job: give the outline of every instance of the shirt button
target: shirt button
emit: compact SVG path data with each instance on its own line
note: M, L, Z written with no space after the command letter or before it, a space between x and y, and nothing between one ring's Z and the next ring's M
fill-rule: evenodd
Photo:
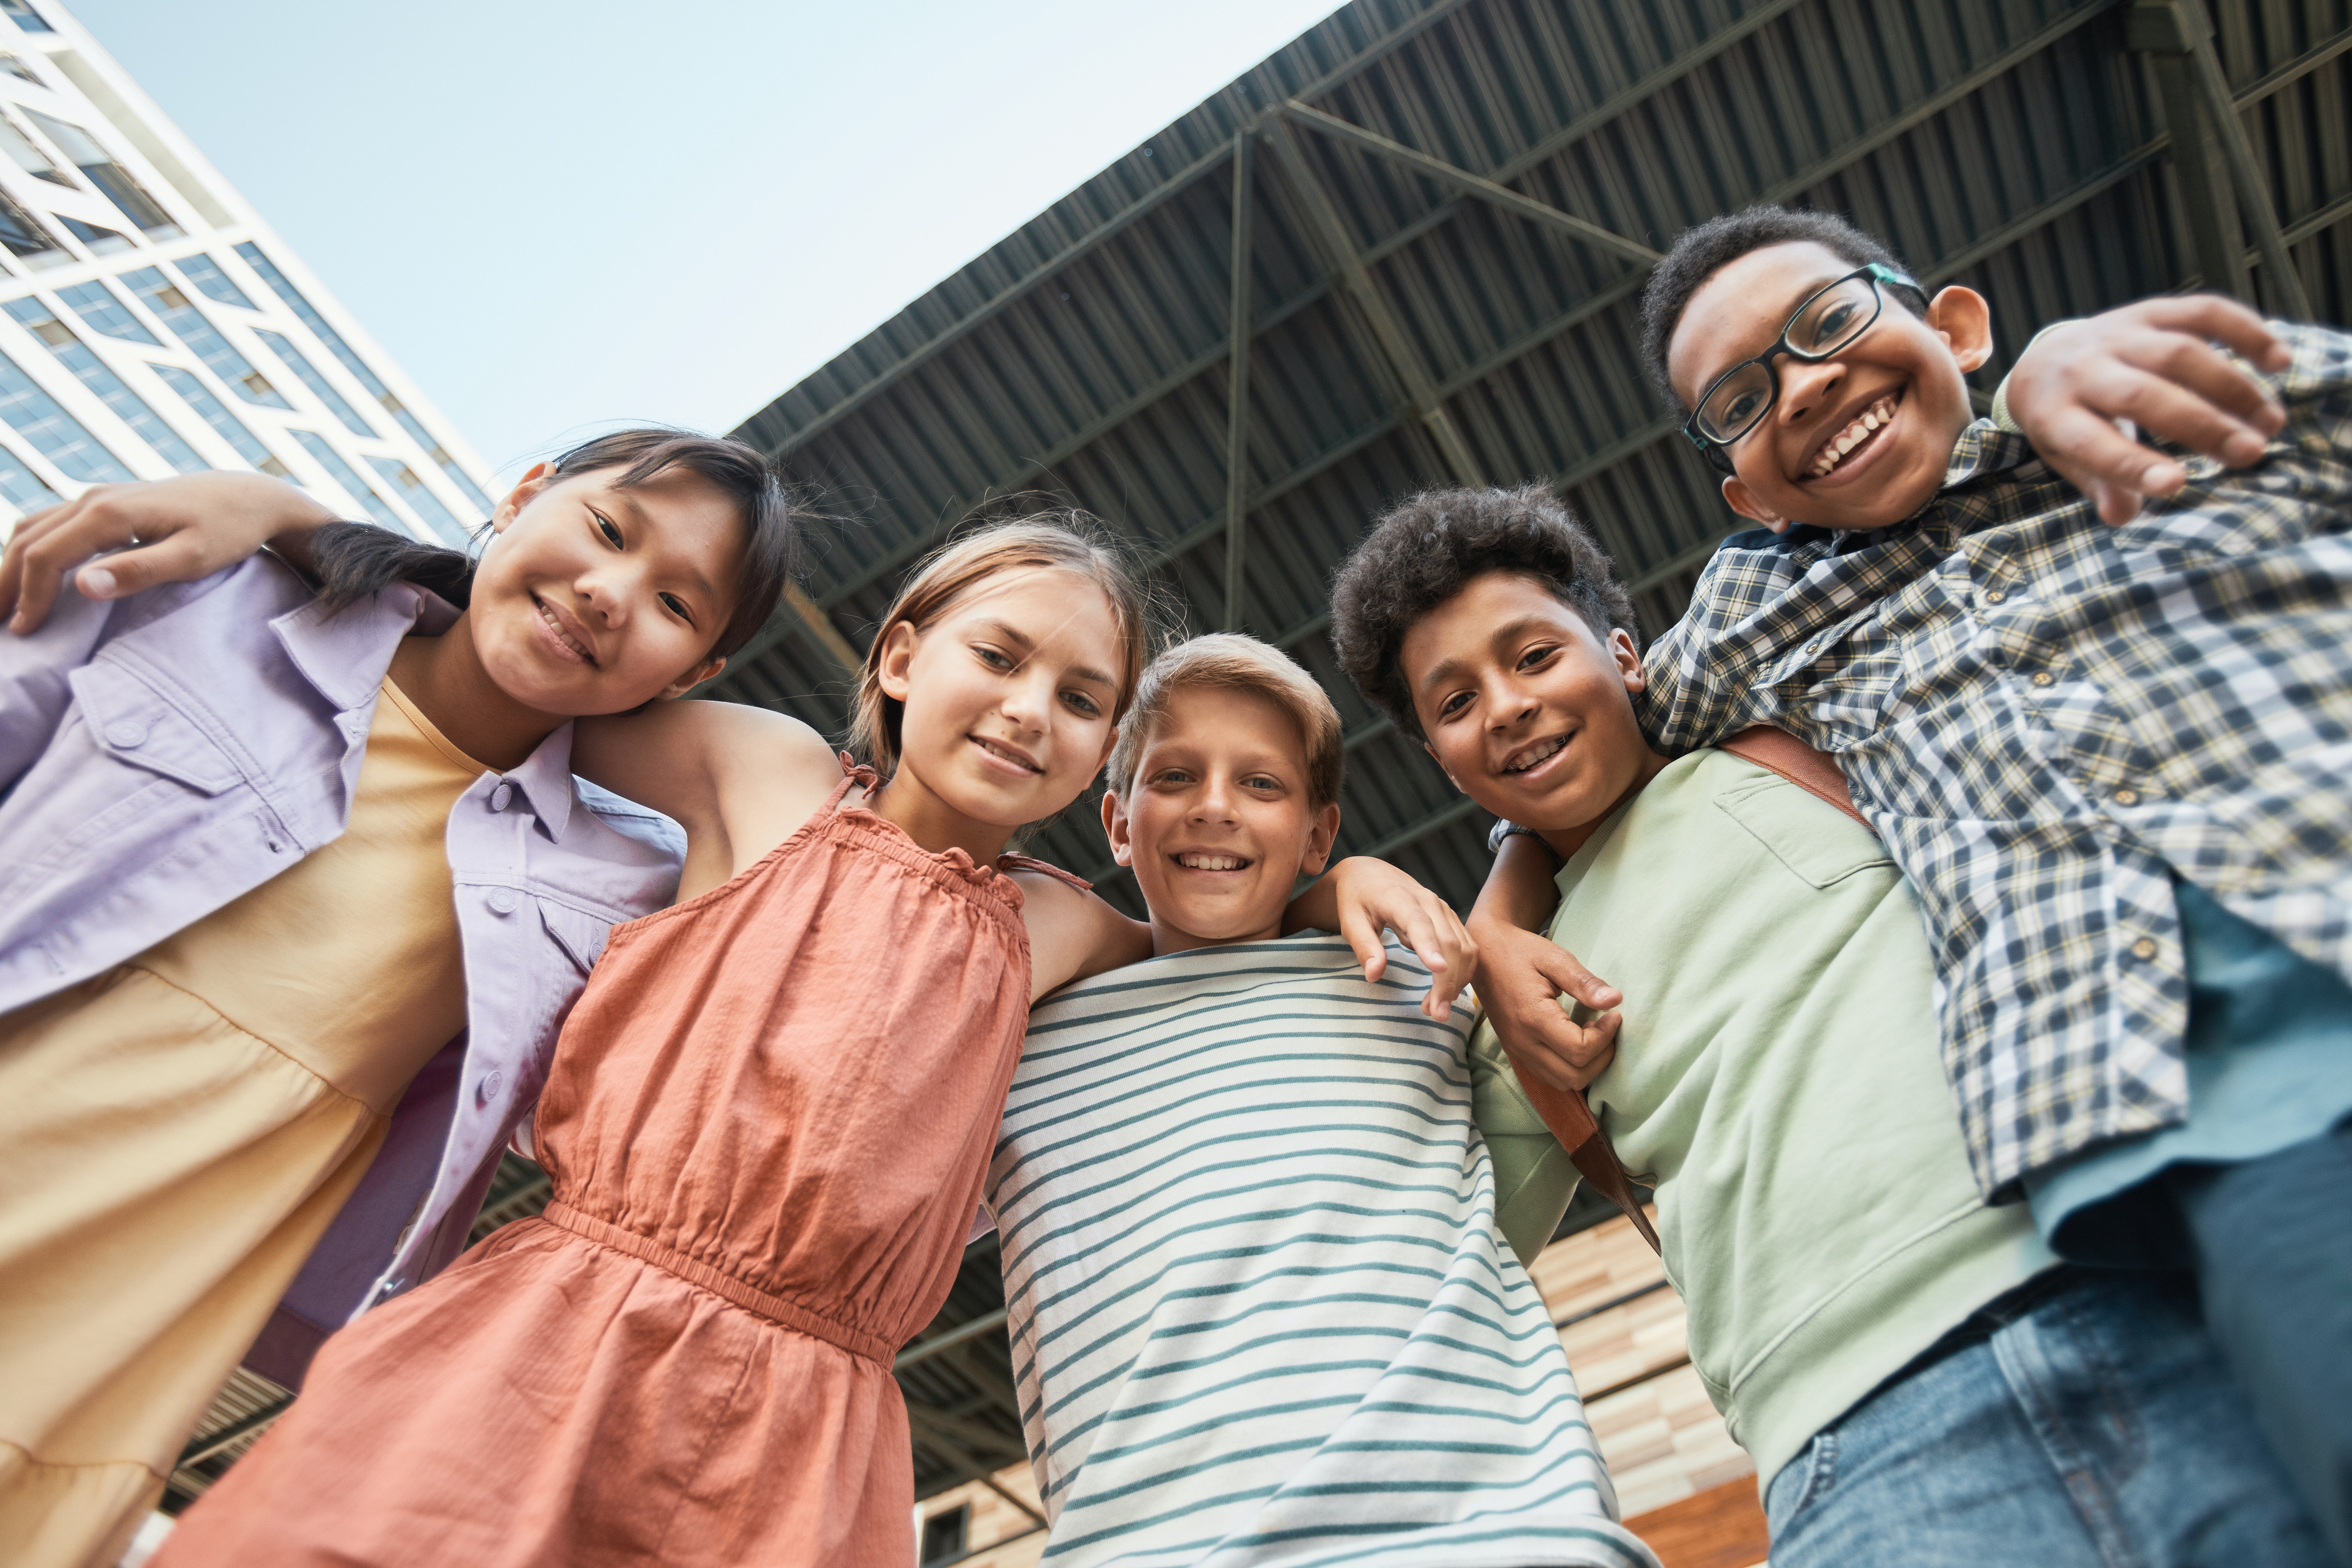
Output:
M501 782L491 792L488 803L490 810L495 813L503 813L511 803L514 792L510 784Z
M2049 671L2038 671L2032 676L2031 680L2032 684L2039 688L2046 688L2053 683L2054 678Z
M511 913L518 908L519 900L516 892L511 889L504 887L492 889L488 897L488 907L497 913L503 915Z
M1994 588L1986 592L1984 595L1987 602L1997 605L2002 603L2007 596L2005 590Z
M2140 797L2137 791L2128 786L2116 789L2112 796L2116 805L2128 807L2137 805Z
M2143 937L2133 943L2130 951L2134 957L2142 961L2153 960L2158 953L2158 944L2154 940Z
M122 721L109 726L105 731L105 738L111 744L121 747L134 747L142 743L147 732L147 726L132 721Z
M478 1093L478 1102L484 1106L489 1105L499 1095L502 1083L502 1074L494 1069L480 1081Z

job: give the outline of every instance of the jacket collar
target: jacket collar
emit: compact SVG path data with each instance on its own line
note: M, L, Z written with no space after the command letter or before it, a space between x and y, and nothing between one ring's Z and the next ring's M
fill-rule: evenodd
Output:
M273 619L270 626L298 669L340 713L373 701L401 640L414 630L435 636L455 622L459 611L439 596L405 583L396 583L339 612L331 612L314 599Z
M501 775L502 782L520 792L551 840L562 843L576 798L569 760L574 725L568 721L551 732L521 764Z
M459 610L436 595L405 583L395 583L339 613L329 612L314 599L272 620L272 628L304 677L341 713L374 700L401 640L411 634L438 635L455 622ZM520 791L551 839L560 843L568 826L575 796L569 763L573 727L568 721L549 734L522 763L500 775L501 782Z

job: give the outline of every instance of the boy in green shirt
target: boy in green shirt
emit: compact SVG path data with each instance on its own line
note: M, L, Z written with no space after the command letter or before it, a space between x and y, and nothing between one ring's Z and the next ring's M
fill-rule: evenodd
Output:
M1872 832L1767 768L1715 748L1668 760L1644 740L1633 706L1645 683L1627 597L1601 550L1548 491L1427 493L1385 518L1339 574L1334 634L1348 672L1484 808L1536 832L1565 862L1552 937L1623 990L1615 1059L1591 1087L1591 1106L1628 1167L1655 1181L1667 1271L1689 1305L1692 1362L1759 1465L1780 1566L1815 1563L2106 1564L2118 1540L2147 1563L2322 1563L2324 1552L2197 1321L2193 1294L2103 1289L2057 1265L2021 1207L1989 1207L1979 1194L1937 1059L1930 959L1910 889ZM1568 1184L1530 1108L1519 1106L1523 1140L1502 1134L1500 1110L1517 1092L1490 1030L1475 1045L1502 1208L1565 1205ZM2099 1460L2116 1439L2101 1422L2121 1408L2132 1421L2131 1461L2099 1471L2110 1520L2086 1525L2074 1500L2089 1464L2052 1463L2050 1444L2075 1444ZM2034 1357L2003 1355L1990 1342L2002 1324L2032 1321Z

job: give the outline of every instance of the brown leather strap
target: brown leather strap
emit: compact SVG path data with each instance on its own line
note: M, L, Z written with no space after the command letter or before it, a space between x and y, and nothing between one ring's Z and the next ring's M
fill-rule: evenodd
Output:
M1717 742L1717 747L1774 773L1831 805L1867 828L1876 831L1868 819L1854 807L1846 781L1833 759L1785 731L1770 726L1756 726Z
M900 1346L889 1340L841 1324L791 1300L763 1290L683 1252L557 1201L548 1204L541 1218L581 1237L636 1258L781 1326L825 1341L851 1354L888 1367Z
M1616 1205L1655 1253L1663 1254L1660 1242L1648 1216L1633 1193L1630 1178L1598 1124L1583 1095L1555 1089L1527 1074L1519 1075L1521 1090L1566 1151L1580 1174Z

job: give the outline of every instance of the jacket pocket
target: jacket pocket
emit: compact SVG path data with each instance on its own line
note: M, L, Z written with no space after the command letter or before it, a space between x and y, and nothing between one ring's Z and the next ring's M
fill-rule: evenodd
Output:
M572 960L583 976L592 972L608 940L613 922L541 898L538 901L543 927L560 948Z
M68 679L94 742L117 761L176 781L208 795L217 795L240 781L240 772L214 738L195 720L128 669L108 662L94 662L73 670Z

